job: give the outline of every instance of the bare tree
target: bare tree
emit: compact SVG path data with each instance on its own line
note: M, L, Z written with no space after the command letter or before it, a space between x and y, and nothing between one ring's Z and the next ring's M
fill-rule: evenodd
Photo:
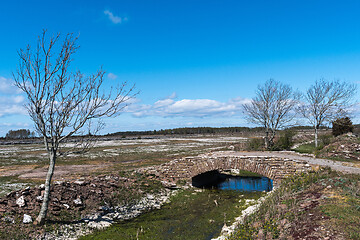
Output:
M315 84L309 87L304 96L304 103L299 107L299 111L303 117L307 119L310 124L314 127L315 137L315 147L318 147L318 131L321 125L332 122L338 118L343 117L347 115L351 106L353 106L353 98L356 92L356 85L345 82L341 82L338 80L331 81L327 81L324 79L320 79L315 82Z
M253 98L250 103L243 105L243 109L247 119L250 122L265 128L265 148L271 148L274 143L273 141L277 130L288 126L293 120L295 116L294 108L298 102L300 95L292 89L289 85L281 83L270 78L264 85L259 85L256 92L256 97Z
M27 97L28 103L25 105L30 116L34 123L37 133L43 138L44 144L49 156L49 167L45 183L45 190L42 204L40 212L34 224L43 224L47 214L51 181L53 174L56 160L60 153L60 146L67 139L75 134L79 134L87 128L87 133L90 133L93 128L88 128L93 120L98 120L104 117L116 116L127 106L128 100L134 96L134 86L129 88L125 82L115 89L110 88L107 94L103 93L104 71L100 69L94 75L86 76L80 72L71 72L70 65L72 61L72 57L78 48L77 39L73 34L68 34L62 38L60 34L50 37L48 41L46 38L46 30L38 37L37 46L34 51L28 44L27 49L22 49L18 52L20 60L17 70L13 75L15 81L15 85L21 89ZM62 43L58 42L62 39Z

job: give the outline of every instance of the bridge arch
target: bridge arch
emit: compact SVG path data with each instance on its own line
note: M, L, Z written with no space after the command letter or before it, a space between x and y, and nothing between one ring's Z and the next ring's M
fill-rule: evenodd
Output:
M185 180L190 181L193 177L206 172L217 170L221 171L235 169L244 170L256 173L272 179L275 187L281 180L290 175L311 170L311 166L304 161L288 159L287 158L260 156L221 156L201 155L203 156L189 157L174 160L164 164L155 167L151 167L146 170L148 173L153 174L165 181L170 182L176 182L179 180Z

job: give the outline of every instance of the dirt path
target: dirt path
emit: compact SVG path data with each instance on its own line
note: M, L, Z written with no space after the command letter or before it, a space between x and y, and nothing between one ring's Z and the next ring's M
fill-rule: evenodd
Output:
M306 156L303 156L293 152L275 152L277 151L269 152L262 152L258 151L254 152L242 152L226 151L224 152L214 152L213 155L216 156L260 156L279 157L292 159L297 160L302 160L307 162L310 164L315 165L326 166L338 171L346 173L360 174L360 168L352 166L346 166L350 164L342 162L326 159L314 158Z

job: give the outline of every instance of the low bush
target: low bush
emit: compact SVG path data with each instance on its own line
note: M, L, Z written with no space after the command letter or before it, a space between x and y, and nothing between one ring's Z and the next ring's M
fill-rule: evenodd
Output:
M247 150L256 151L265 149L264 148L264 140L261 138L251 138L248 142L247 146Z
M293 143L292 139L295 134L292 130L288 129L286 129L280 133L280 137L279 138L276 142L272 150L290 150L293 144Z

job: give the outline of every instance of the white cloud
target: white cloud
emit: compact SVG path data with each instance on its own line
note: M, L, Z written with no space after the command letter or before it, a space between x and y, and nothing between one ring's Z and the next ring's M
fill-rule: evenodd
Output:
M177 96L176 92L174 92L169 96L166 98L173 99L177 98Z
M108 76L108 78L113 80L117 79L118 76L112 73L110 73L106 76Z
M12 80L4 77L0 76L0 117L11 115L20 114L22 115L27 113L26 110L23 105L25 101L25 100L24 96L20 95L21 91L20 89L15 86L14 85Z
M114 24L118 24L126 21L129 19L126 17L122 17L124 18L115 15L110 11L109 10L105 10L104 13L104 14L108 16L109 20L113 22Z
M19 93L22 91L14 85L11 79L8 79L4 77L0 76L0 93L10 94Z
M25 115L28 113L23 105L25 100L23 96L3 96L1 97L0 98L0 102L2 103L0 106L0 117L17 114Z
M173 97L174 96L170 95L168 98L156 101L153 105L145 104L133 105L128 108L127 111L132 113L136 117L156 116L165 117L173 117L177 116L186 117L205 117L209 116L220 117L237 115L241 115L241 108L242 104L249 102L249 99L238 98L232 99L226 102L222 102L210 99L183 99L177 101L169 97Z

